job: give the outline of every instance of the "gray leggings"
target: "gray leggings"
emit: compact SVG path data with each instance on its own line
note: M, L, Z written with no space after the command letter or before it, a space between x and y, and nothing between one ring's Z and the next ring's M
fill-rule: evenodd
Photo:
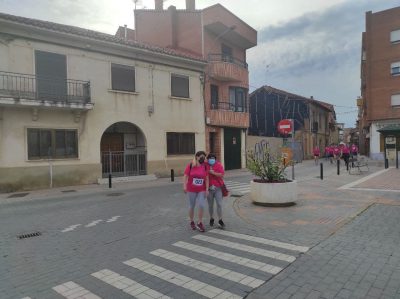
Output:
M222 220L222 208L223 198L222 191L220 187L215 187L215 190L210 190L209 193L208 198L207 196L209 211L210 217L213 218L214 210L214 198L217 204L217 214L220 220L221 218Z
M205 207L205 192L189 192L187 193L188 197L188 201L189 209L194 209L197 202L197 204L200 209L204 209Z

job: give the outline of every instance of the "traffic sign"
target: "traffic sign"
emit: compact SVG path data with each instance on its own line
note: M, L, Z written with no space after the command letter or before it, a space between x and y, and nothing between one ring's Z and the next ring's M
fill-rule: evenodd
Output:
M293 123L291 119L284 119L278 122L278 132L285 135L292 133L293 127Z

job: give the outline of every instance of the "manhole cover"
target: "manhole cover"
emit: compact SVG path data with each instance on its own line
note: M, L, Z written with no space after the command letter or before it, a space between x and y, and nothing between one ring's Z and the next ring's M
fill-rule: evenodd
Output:
M116 192L118 193L111 193L107 194L107 196L111 196L114 197L124 195L124 193L120 193Z
M64 190L60 192L64 193L67 193L76 192L76 190Z
M32 232L34 233L23 234L16 236L20 239L23 239L30 238L42 235L41 232Z
M7 197L9 198L16 198L23 197L29 194L30 193L15 193L17 194L13 194L9 196Z

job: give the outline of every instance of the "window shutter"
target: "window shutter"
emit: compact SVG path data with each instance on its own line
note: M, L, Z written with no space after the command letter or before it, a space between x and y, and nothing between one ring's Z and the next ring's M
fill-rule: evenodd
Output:
M111 71L112 89L115 90L126 91L131 92L135 92L135 69L134 67L116 64L112 64L111 67Z
M400 106L400 94L394 94L396 95L392 95L391 98L391 105L394 106Z
M392 63L391 66L391 74L393 75L400 74L400 62L394 62L396 63Z
M188 98L189 98L189 77L185 76L176 75L172 74L171 77L171 96L177 97Z
M391 42L400 42L400 30L394 30L396 31L391 31L390 38Z

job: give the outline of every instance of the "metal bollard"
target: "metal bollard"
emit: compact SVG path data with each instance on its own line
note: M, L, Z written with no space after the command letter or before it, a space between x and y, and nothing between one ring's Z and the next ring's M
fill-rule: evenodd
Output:
M171 169L171 182L174 182L174 169Z
M340 175L340 160L337 160L337 175Z
M320 163L320 179L323 180L323 163Z
M292 180L295 180L295 175L294 162L292 164Z
M385 169L389 168L389 166L388 159L385 159Z
M112 176L110 172L108 179L109 179L109 188L112 188Z
M349 161L347 161L346 164L346 170L349 171Z

